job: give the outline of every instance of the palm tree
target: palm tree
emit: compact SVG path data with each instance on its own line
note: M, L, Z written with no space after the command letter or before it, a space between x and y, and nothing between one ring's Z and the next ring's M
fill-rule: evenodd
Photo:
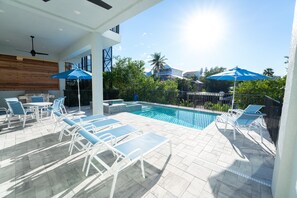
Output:
M153 58L148 62L153 66L152 70L154 74L154 75L158 73L162 70L163 70L165 65L166 65L166 62L164 62L168 59L164 57L166 56L162 56L160 52L158 53L151 54L151 58Z
M272 68L266 68L263 73L263 75L270 76L268 77L273 77L274 72Z

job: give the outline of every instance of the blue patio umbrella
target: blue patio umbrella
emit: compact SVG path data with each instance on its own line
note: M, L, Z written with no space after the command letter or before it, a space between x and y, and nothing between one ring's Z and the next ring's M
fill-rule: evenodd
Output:
M244 69L238 68L240 67L236 67L229 70L216 74L207 77L207 79L215 80L230 81L234 81L234 86L232 102L232 110L234 106L235 87L236 83L236 81L243 81L256 80L260 80L269 79L269 77L253 72Z
M67 71L52 75L51 74L51 78L67 79L72 80L77 80L78 90L78 98L79 108L79 112L81 111L80 102L80 90L79 81L82 79L92 79L92 75L91 73L78 68L76 69L74 69Z

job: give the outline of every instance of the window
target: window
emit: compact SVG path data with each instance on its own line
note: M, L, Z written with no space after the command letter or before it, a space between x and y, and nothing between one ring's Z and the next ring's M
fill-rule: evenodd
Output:
M81 58L81 64L79 64L79 68L80 68L86 71L92 72L92 66L91 55L87 55L87 56Z

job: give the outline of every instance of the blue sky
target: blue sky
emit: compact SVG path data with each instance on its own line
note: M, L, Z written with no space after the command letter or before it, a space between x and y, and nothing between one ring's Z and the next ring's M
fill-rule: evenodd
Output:
M270 67L274 69L276 75L285 75L286 71L284 63L284 56L289 55L294 7L296 1L292 0L281 1L277 0L177 0L163 0L158 4L151 8L128 20L120 25L121 43L113 47L113 55L119 55L122 57L131 57L136 60L142 60L146 61L150 59L150 54L156 52L160 52L168 59L167 63L173 67L186 71L200 70L200 68L221 66L229 69L238 66L255 72L262 73L265 68ZM146 66L147 70L151 68L147 62Z

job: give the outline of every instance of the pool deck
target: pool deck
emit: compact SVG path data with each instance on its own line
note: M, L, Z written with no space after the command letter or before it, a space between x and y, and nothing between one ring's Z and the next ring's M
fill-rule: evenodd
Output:
M266 130L264 134L264 143L261 143L259 134L253 130L249 134L244 130L237 134L237 138L234 142L231 127L224 132L224 125L218 123L218 127L213 123L201 131L128 113L121 113L109 116L124 123L133 125L144 132L154 131L171 139L173 144L173 152L170 157L168 145L164 145L145 157L145 163L146 179L142 178L139 162L126 169L119 174L114 197L144 197L148 198L165 197L182 197L186 198L197 197L272 197L270 188L274 163L275 147L271 142ZM112 177L103 178L92 168L90 174L87 178L81 170L83 162L83 152L75 152L70 157L68 153L69 138L64 138L62 142L58 142L58 132L53 131L54 121L49 118L45 118L39 124L32 120L22 129L19 124L10 129L5 125L0 126L0 197L108 197L111 187ZM106 159L113 159L112 155L107 152L102 156ZM89 115L90 109L84 109ZM4 117L0 117L1 124Z

